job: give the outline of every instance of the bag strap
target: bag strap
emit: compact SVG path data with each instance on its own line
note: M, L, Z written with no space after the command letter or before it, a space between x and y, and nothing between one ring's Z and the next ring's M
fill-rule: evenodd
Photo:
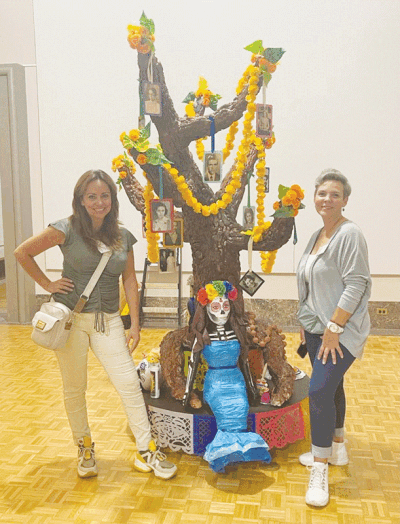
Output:
M112 250L110 250L103 253L100 261L97 267L89 281L85 289L81 295L73 311L75 313L80 313L83 309L88 300L104 269L108 261L112 254Z

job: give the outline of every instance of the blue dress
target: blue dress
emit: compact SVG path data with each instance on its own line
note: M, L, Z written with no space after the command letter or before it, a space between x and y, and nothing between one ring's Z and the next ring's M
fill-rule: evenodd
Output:
M204 459L208 461L212 470L216 472L223 472L226 465L239 462L262 461L267 463L271 461L268 444L256 433L247 431L247 418L249 407L244 377L237 364L240 352L240 345L237 339L212 341L210 345L206 345L203 350L203 355L207 362L209 367L205 378L203 395L204 399L209 405L212 410L217 422L217 433L212 442L207 445Z

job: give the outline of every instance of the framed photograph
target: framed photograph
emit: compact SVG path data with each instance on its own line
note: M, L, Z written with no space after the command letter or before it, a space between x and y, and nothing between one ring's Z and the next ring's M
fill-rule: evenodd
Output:
M266 167L266 171L264 181L264 189L265 193L269 193L270 181L270 168L268 167Z
M262 278L252 271L247 271L244 275L239 282L239 286L248 294L252 297L261 286L265 282Z
M154 199L150 201L151 230L153 232L171 233L173 229L173 203L172 199Z
M144 113L148 115L158 116L162 116L162 107L161 88L160 84L153 83L149 83L145 82L143 88Z
M264 139L272 136L272 130L273 126L272 119L272 105L262 104L256 104L256 135L259 137Z
M161 248L159 252L160 256L159 257L159 271L163 273L171 273L175 271L176 265L176 253L175 249L171 249Z
M183 247L183 218L177 218L173 220L173 229L171 233L164 233L163 238L163 246L172 248Z
M204 153L203 170L204 182L220 182L222 177L223 155L222 151L217 151L211 152L209 151Z
M247 232L247 230L252 230L254 226L255 208L254 206L244 206L243 209L243 226Z

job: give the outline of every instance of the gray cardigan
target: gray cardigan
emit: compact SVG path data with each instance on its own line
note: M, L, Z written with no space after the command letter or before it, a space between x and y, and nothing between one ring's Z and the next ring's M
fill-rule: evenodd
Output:
M340 341L355 358L362 358L363 348L370 330L370 322L368 310L368 302L371 291L371 279L369 270L367 244L359 227L350 220L342 223L332 236L328 243L321 248L311 268L311 278L308 286L305 279L305 267L307 259L318 237L320 230L316 231L312 236L298 265L297 272L297 278L299 297L299 305L298 318L305 331L322 334L337 306L352 314L345 327L344 331L340 336ZM314 311L305 303L309 292L318 311Z

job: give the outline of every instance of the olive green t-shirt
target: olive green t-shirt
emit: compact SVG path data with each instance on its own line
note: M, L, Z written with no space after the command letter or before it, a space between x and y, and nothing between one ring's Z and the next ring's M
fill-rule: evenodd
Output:
M75 306L100 261L102 255L100 251L94 252L84 241L71 225L70 219L66 218L49 224L49 225L65 234L65 242L59 246L63 254L63 268L62 275L72 280L74 284L74 290L67 294L55 293L53 296L55 300L64 304L72 310ZM119 278L125 267L128 255L137 239L126 229L122 227L120 229L122 246L121 250L114 251L90 296L82 312L95 312L114 313L119 310Z

